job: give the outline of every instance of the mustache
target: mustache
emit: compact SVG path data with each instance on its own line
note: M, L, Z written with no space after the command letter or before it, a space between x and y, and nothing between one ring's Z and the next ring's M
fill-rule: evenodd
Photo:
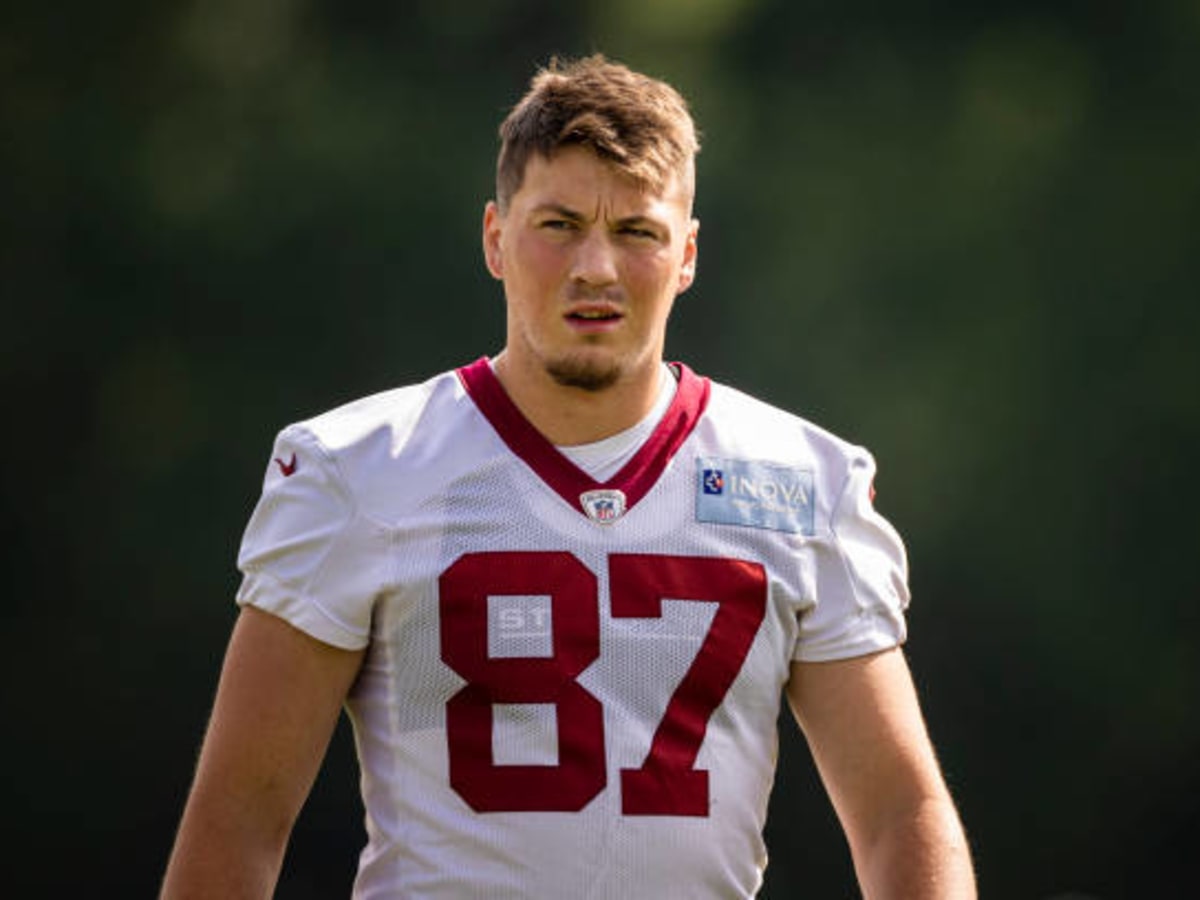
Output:
M624 306L626 302L625 291L616 285L603 285L599 286L578 282L569 282L566 291L566 300L573 302L605 302Z

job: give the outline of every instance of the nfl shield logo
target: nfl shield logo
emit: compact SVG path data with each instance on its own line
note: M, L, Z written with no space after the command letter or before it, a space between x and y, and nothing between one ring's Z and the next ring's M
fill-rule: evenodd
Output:
M590 519L601 524L611 524L621 517L625 511L626 499L624 493L618 490L593 490L581 494L580 501L583 509Z

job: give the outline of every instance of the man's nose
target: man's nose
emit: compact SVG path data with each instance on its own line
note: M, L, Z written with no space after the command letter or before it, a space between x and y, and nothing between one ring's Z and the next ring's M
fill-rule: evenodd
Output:
M593 229L588 232L577 245L577 251L574 258L571 275L575 281L591 285L606 285L617 281L617 270L615 250L608 234L601 229Z

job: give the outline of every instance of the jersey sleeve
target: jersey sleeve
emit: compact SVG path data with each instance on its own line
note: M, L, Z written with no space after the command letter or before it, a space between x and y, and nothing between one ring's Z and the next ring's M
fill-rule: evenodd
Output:
M805 661L825 661L863 655L899 645L906 639L905 613L910 599L906 550L898 532L873 506L874 459L864 450L851 459L843 489L831 508L827 539L816 543L811 576L816 602L800 616L800 632L793 658Z
M379 528L359 514L351 491L332 457L313 434L301 426L290 426L277 437L258 503L245 530L237 563L244 577L236 598L240 606L250 605L279 616L319 640L346 649L360 649L368 643L373 603L381 590L379 572L386 554Z

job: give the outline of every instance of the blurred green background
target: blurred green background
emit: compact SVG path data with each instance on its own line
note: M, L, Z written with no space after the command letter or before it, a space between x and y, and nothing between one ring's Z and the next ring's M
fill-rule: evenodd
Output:
M697 211L702 221L699 281L679 304L667 353L871 447L880 462L878 503L908 540L914 593L909 650L931 729L973 842L984 897L1194 897L1194 838L1200 830L1200 630L1194 468L1200 433L1200 3L701 0L374 3L286 0L45 4L14 0L0 14L0 294L0 375L6 422L0 498L10 598L5 602L3 822L12 896L152 896L166 861L233 616L236 550L278 428L337 403L469 361L501 346L504 305L479 256L480 213L491 192L496 126L539 63L596 49L674 83L690 98L704 137ZM855 897L846 848L794 728L788 722L767 834L773 856L764 897ZM351 748L344 726L294 835L279 898L345 897L362 834Z

